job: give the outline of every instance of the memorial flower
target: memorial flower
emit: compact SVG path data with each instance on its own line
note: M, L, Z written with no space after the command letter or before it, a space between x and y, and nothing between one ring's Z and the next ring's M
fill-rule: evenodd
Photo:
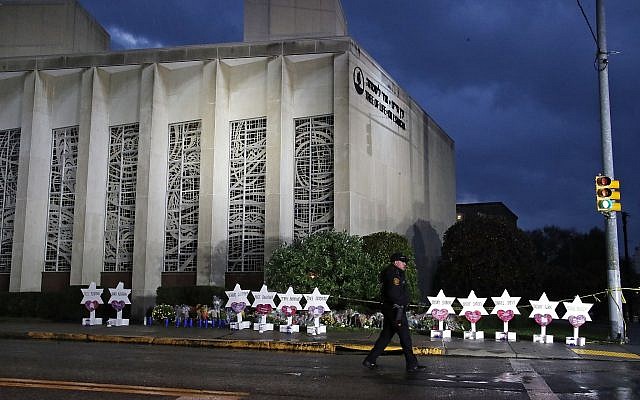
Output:
M161 321L167 319L173 320L175 316L174 307L166 304L159 304L154 307L152 311L152 317L154 320Z

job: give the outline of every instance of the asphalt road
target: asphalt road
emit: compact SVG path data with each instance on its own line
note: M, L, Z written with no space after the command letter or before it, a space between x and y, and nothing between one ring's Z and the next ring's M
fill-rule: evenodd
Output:
M380 370L370 371L360 367L364 354L340 354L302 353L101 343L18 340L0 340L0 399L117 399L318 399L415 399L438 398L471 399L640 399L640 361L539 360L469 357L420 357L420 362L429 368L426 373L412 374L404 373L404 359L400 356L384 356L379 359Z

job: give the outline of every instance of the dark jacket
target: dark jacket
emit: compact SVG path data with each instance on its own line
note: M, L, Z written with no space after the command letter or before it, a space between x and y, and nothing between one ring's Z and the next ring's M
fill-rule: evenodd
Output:
M409 295L405 273L406 272L396 267L392 263L381 272L380 277L382 288L382 300L384 305L392 305L407 306L409 303Z

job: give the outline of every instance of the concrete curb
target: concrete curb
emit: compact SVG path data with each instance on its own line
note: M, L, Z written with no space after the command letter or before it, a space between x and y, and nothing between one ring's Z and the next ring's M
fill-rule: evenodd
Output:
M180 338L164 337L86 334L68 333L38 332L27 332L25 333L13 333L9 334L3 333L1 337L12 339L26 339L72 341L101 342L132 344L163 345L194 347L226 348L237 349L269 350L284 351L300 351L311 352L332 353L336 353L336 347L333 343L317 342L286 342L266 340L239 340Z
M0 333L0 337L10 339L25 339L71 341L101 342L129 344L164 345L194 347L202 347L236 349L281 351L312 352L334 354L341 352L368 352L373 345L367 345L344 343L316 342L298 342L263 340L238 340L182 338L142 336L104 335L94 334L41 332L31 331L24 333ZM434 355L445 355L445 349L429 347L414 347L414 353L421 356ZM389 346L385 349L385 353L394 353L402 351L400 346Z

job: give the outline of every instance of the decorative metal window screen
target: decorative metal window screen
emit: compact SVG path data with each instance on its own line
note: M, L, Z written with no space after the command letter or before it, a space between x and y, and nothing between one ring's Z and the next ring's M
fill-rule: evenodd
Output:
M136 191L138 152L139 123L131 124L110 127L108 171L108 178L106 200L105 234L104 245L104 272L128 272L133 270L134 231L135 221Z
M228 247L228 272L249 272L262 271L264 264L265 208L266 180L266 117L231 122L230 156L229 204Z
M59 272L70 271L72 250L73 232L73 221L76 190L76 178L78 143L78 126L53 129L53 141L49 185L49 198L46 247L44 272Z
M164 272L195 272L197 265L197 245L199 210L200 168L200 158L201 120L177 123L169 125L169 138L167 184L167 204L165 228Z
M0 273L9 273L11 269L12 250L16 199L18 167L21 129L17 129L0 130L0 236Z
M314 232L333 229L334 225L334 122L333 115L327 115L294 119L295 131L295 150L294 162L295 166L294 197L294 237L299 238L307 236Z

